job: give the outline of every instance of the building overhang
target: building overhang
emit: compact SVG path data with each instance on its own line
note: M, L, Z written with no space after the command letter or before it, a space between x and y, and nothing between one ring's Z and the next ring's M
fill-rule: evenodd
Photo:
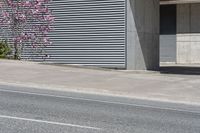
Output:
M173 4L180 4L193 3L200 3L200 0L160 0L160 4L162 5Z

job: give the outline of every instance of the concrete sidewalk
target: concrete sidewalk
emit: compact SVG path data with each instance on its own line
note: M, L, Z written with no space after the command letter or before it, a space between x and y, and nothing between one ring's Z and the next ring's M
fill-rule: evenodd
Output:
M157 72L142 72L128 71L106 70L88 69L71 67L67 66L62 66L44 65L32 62L19 61L5 60L0 60L0 84L9 85L25 86L30 87L35 87L43 89L49 89L56 90L81 92L90 93L111 95L128 97L141 99L162 101L180 103L191 104L195 104L200 105L200 76L196 75L183 75L161 74Z

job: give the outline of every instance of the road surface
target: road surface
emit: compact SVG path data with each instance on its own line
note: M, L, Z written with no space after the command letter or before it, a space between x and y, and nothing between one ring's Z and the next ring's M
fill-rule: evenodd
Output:
M200 107L196 106L166 103L131 99L118 97L104 96L76 93L41 90L37 89L6 86L0 85L0 133L200 133Z

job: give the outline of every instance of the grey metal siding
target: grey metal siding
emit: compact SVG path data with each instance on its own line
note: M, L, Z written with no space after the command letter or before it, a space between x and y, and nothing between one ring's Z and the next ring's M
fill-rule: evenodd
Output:
M176 62L176 35L160 35L160 62Z
M44 55L38 55L31 52L29 48L25 48L22 58L25 59L30 59L36 61L40 61L44 60L50 62L70 64L89 65L99 66L106 67L110 67L125 68L125 59L126 27L125 20L126 16L125 12L126 12L125 0L53 0L50 5L50 10L51 8L55 17L55 22L53 26L53 31L49 35L53 43L44 49L45 53L49 55L48 57L44 59Z

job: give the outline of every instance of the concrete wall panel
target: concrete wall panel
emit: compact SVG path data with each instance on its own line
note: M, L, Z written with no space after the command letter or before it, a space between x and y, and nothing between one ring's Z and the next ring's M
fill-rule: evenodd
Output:
M159 0L153 0L149 1L145 0L128 0L127 3L127 69L138 70L157 70L159 67Z
M190 4L191 8L191 14L190 12L191 16L190 20L191 22L191 27L190 32L193 33L200 33L200 4Z
M189 64L196 63L200 63L200 4L181 4L177 6L177 63L191 63Z
M188 4L184 4L180 5L177 5L177 32L178 34L181 33L179 34L184 33L189 33L190 31L190 18L189 20L190 16L190 5Z

